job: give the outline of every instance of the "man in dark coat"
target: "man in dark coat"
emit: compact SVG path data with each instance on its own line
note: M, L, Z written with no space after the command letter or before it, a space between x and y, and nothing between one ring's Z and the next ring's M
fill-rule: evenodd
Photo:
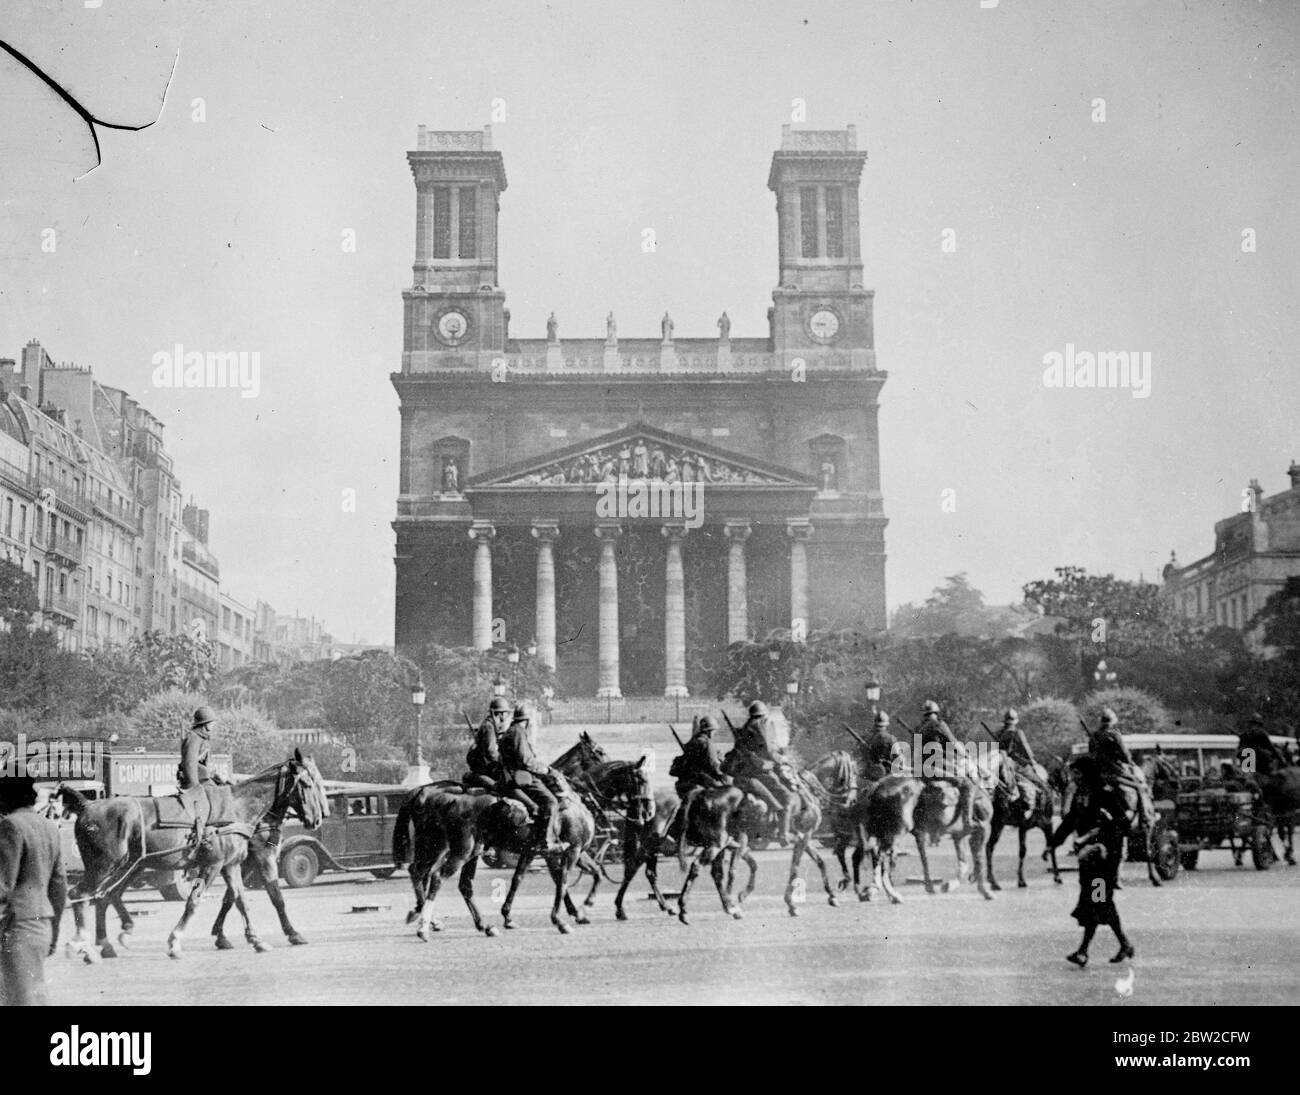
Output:
M528 733L530 718L526 708L521 704L515 707L512 722L499 740L503 780L512 796L530 808L530 814L536 808L537 819L535 832L541 834L538 842L544 852L561 852L566 846L557 839L556 827L557 799L545 782L552 778L552 769L537 758Z
M889 730L890 718L886 712L880 710L875 716L872 733L867 737L864 753L864 762L867 778L873 781L877 781L892 773L893 768L894 750L898 741Z
M67 888L58 827L35 812L36 793L33 777L0 777L0 888L0 1006L45 1006L44 960L56 947L59 923L66 903Z
M766 705L761 701L754 701L750 706L747 722L735 732L735 746L726 761L728 771L742 788L754 794L774 811L778 820L778 841L787 846L791 839L792 810L796 800L796 793L781 780L778 765L784 759L775 737L775 728L770 725Z
M1288 766L1289 760L1272 741L1266 729L1265 719L1256 712L1250 718L1246 727L1239 732L1238 757L1243 771L1260 775L1269 775L1281 768Z
M1155 820L1155 809L1150 790L1141 769L1134 761L1128 747L1118 729L1118 715L1108 707L1102 710L1099 729L1090 736L1089 754L1097 762L1095 769L1096 778L1102 783L1108 782L1131 787L1137 791L1139 821L1144 827Z
M703 791L731 785L733 781L724 771L722 753L712 737L718 729L718 723L711 715L696 719L692 735L670 768L670 773L676 780L675 789L681 803L677 820L673 826L679 852L679 860L684 866L689 810L695 800Z
M945 772L941 775L927 775L924 771L916 773L920 778L938 782L946 782L955 785L959 790L958 812L965 828L970 829L973 824L973 810L977 789L967 760L968 754L964 744L960 742L946 722L941 719L939 705L935 701L929 700L922 705L922 720L918 730L922 743L922 763L925 764L927 752L925 746L936 742L944 748ZM951 766L947 763L950 756L955 763Z
M494 697L490 704L488 713L475 733L474 743L466 757L470 777L465 782L471 785L494 789L502 777L499 737L506 728L511 714L509 705L502 697Z
M205 828L205 821L209 808L208 797L203 785L216 785L219 781L208 767L210 760L210 728L216 719L212 709L201 705L194 713L192 727L183 733L181 744L181 760L178 770L178 797L195 818L194 839L195 849L210 848Z

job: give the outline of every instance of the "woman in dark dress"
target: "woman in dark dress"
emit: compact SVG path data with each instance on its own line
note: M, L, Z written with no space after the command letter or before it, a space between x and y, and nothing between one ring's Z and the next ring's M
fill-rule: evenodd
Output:
M1124 845L1124 811L1121 803L1109 801L1104 790L1096 784L1089 758L1081 758L1082 763L1075 762L1080 786L1071 809L1051 838L1053 846L1059 845L1072 830L1080 834L1076 846L1080 891L1078 900L1071 914L1085 931L1079 947L1065 958L1081 968L1087 965L1089 947L1099 926L1108 925L1114 933L1121 948L1111 960L1113 964L1134 957L1135 950L1123 930L1115 899Z

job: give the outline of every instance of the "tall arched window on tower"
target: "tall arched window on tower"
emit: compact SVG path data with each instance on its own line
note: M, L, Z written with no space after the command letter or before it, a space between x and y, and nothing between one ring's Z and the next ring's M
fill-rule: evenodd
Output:
M458 194L459 216L459 226L458 256L463 259L472 259L477 257L477 222L476 187L461 187Z
M433 192L433 259L446 259L450 257L451 217L450 189L445 187L436 187Z
M800 192L800 217L801 257L806 258L818 258L817 191L817 186L801 187Z
M826 256L832 258L842 258L844 254L843 188L831 186L824 189Z
M823 492L837 492L847 488L847 447L844 439L840 436L827 433L812 439L809 443L811 470Z

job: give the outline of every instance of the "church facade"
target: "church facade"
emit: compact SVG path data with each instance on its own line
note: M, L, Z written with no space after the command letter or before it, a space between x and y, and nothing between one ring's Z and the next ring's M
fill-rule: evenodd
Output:
M604 336L571 338L554 314L535 338L513 333L497 266L498 209L507 184L502 154L491 147L491 131L420 131L416 149L407 153L416 188L416 243L412 287L404 292L404 352L392 380L400 399L401 461L396 520L396 647L411 654L429 643L487 649L500 642L530 648L556 670L567 694L605 697L692 694L730 643L777 634L798 639L817 628L885 628L885 558L877 411L885 373L877 368L873 341L873 292L863 287L857 189L867 153L857 150L855 130L817 131L785 127L768 174L779 225L778 278L765 337L733 337L725 312L709 337L679 337L666 311L655 335L624 336L613 313L604 316Z

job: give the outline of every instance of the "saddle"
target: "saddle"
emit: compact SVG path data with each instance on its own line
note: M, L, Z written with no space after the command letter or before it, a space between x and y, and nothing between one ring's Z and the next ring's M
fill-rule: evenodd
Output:
M229 785L205 783L174 796L152 798L155 829L193 829L197 819L201 817L206 828L217 829L234 825L237 820L234 814L233 788ZM202 796L192 793L196 790L202 790Z

